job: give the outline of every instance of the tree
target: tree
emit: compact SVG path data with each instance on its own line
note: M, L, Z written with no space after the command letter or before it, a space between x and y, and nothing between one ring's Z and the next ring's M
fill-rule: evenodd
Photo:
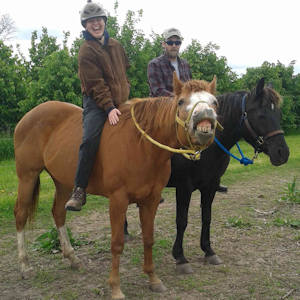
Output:
M278 61L277 64L265 61L261 67L253 68L248 68L246 74L242 78L243 86L248 89L253 88L261 77L264 77L267 83L271 83L273 87L282 97L284 101L283 102L281 110L282 110L282 126L285 130L289 130L295 128L299 125L299 119L298 115L297 110L299 106L299 90L297 90L296 77L295 79L293 75L294 71L294 62L291 62L286 68L282 63Z
M218 57L216 52L220 47L210 42L204 47L196 40L192 40L191 44L186 47L181 56L186 59L189 63L191 68L193 79L200 79L210 81L212 80L215 74L217 78L217 89L220 94L225 92L232 91L231 87L233 82L237 79L237 76L231 69L227 64L227 60L224 56Z
M56 37L49 36L47 30L44 26L42 29L42 33L38 42L38 36L37 31L33 31L32 33L31 42L31 47L29 50L30 61L29 70L29 75L33 80L37 80L38 79L37 75L39 67L40 69L43 65L43 62L46 57L52 53L59 50L59 45L57 45L57 41Z
M52 43L55 41L52 37L42 38L43 46L38 49L46 49L48 42L52 48L53 51L46 55L44 51L39 51L45 55L40 56L36 54L35 77L28 82L27 98L19 102L20 110L24 113L41 103L50 100L56 100L73 103L81 106L81 97L80 82L77 75L78 67L77 58L78 52L77 50L81 41L76 39L70 52L67 47L67 41L69 36L68 32L64 33L63 49L59 50L55 50L57 45Z
M0 40L5 41L11 39L16 31L15 23L14 22L10 17L8 14L5 14L0 17Z
M26 83L25 78L26 74L25 69L16 55L14 57L12 48L4 45L3 41L0 40L0 106L0 131L11 131L16 123L20 117L20 113L18 107L18 103L20 99L24 99L26 94Z

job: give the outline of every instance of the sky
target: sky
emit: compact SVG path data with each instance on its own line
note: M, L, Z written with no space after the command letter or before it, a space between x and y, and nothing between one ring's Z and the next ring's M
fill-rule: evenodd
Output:
M226 56L228 64L235 73L244 74L249 67L260 67L264 61L277 64L278 60L287 67L293 59L297 62L294 66L295 74L300 73L300 41L299 34L300 26L299 7L298 0L187 0L183 1L167 0L118 0L119 6L117 13L120 25L122 24L128 10L137 11L143 9L143 16L141 22L135 27L141 29L148 38L152 31L161 34L166 28L175 27L180 30L184 38L182 49L188 45L192 39L198 40L203 46L210 42L217 44L220 48L217 52L217 56ZM20 43L23 54L27 55L32 31L36 30L40 32L42 27L46 27L50 35L57 37L60 43L63 36L63 31L70 31L70 43L79 36L83 28L80 23L80 11L87 2L82 0L28 0L24 1L8 0L0 0L0 15L7 14L13 19L17 28L16 37L7 43L13 45ZM104 0L100 1L94 0L102 5L111 15L115 15L114 8L115 0Z

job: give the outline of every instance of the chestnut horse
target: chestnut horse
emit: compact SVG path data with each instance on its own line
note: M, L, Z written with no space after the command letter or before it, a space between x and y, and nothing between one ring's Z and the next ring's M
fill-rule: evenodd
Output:
M109 206L111 229L112 268L109 279L113 299L123 299L124 296L120 288L119 264L124 245L123 226L128 205L133 202L138 204L144 247L144 271L149 277L151 289L160 293L166 289L154 271L152 256L154 221L162 190L167 183L170 175L170 158L172 153L149 142L137 129L131 114L131 108L134 104L134 114L139 125L147 134L160 143L175 148L189 144L197 149L204 149L213 142L217 123L215 109L217 102L215 95L216 79L209 83L201 80L192 80L183 84L174 74L174 99L162 98L142 99L128 102L120 107L122 114L119 122L115 127L106 123L102 135L99 150L87 189L89 194L102 195L110 199ZM74 105L56 101L50 101L39 105L26 114L16 126L14 138L16 169L19 182L18 189L18 196L14 211L16 220L18 252L22 277L29 267L24 244L25 237L24 228L28 218L32 219L37 205L40 173L45 169L52 178L56 188L52 212L59 234L63 255L70 260L72 267L80 267L80 262L71 245L65 229L65 204L69 197L73 187L79 148L82 136L82 109ZM184 124L182 128L176 122Z

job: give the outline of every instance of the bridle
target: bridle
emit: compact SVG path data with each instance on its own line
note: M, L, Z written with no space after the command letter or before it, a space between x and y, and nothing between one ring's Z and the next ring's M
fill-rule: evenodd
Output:
M281 130L275 130L270 132L263 136L259 136L255 131L251 125L248 119L248 116L246 110L246 98L247 94L245 94L242 99L242 115L240 121L240 125L241 129L244 123L246 127L254 141L255 154L257 157L258 153L259 153L263 151L263 146L266 141L270 138L279 135L283 135L285 131Z
M191 143L191 139L189 134L188 131L188 125L192 116L192 114L194 110L199 103L206 103L205 101L201 100L197 101L189 112L187 119L185 121L179 118L178 113L179 115L179 111L177 107L177 109L175 118L175 122L177 139L181 145L178 133L178 127L179 125L183 127L186 134L186 137L189 143L189 147L187 147L183 145L182 146L187 149L176 149L160 143L149 136L139 125L135 117L134 110L134 108L135 104L132 105L131 110L131 114L134 124L144 137L145 137L152 143L161 148L174 153L179 153L183 155L187 158L193 160L199 160L201 156L201 152L209 146L205 145L201 146L196 146ZM218 122L216 126L221 126Z

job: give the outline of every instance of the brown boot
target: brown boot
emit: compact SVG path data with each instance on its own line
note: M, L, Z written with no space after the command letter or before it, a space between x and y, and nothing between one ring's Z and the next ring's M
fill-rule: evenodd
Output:
M66 210L75 211L80 211L83 205L85 205L86 201L86 193L84 188L79 187L75 187L70 198L66 204L65 207Z

